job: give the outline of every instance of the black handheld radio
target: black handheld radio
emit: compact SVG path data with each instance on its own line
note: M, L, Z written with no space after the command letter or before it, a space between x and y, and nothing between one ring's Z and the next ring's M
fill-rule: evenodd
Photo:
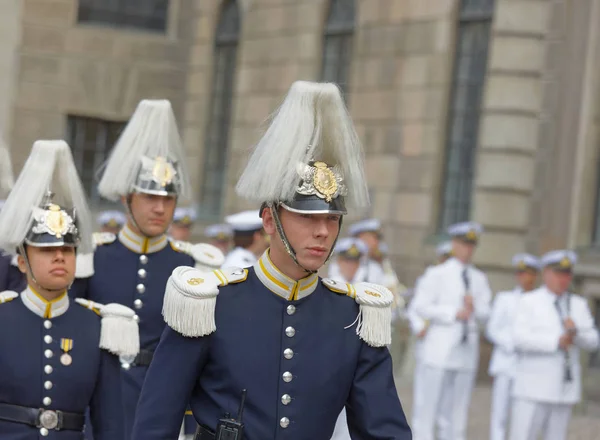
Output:
M243 413L247 391L246 389L243 389L239 408L237 418L231 418L229 413L225 414L225 417L220 419L217 425L215 435L215 440L243 440L243 435L244 425L242 421Z

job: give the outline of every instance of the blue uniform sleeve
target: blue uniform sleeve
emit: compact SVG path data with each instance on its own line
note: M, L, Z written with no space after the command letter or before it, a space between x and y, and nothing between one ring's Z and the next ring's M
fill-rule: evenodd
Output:
M352 440L412 440L412 434L399 399L393 377L392 360L387 348L375 348L363 343L351 391L346 405L348 426Z
M177 439L186 408L196 382L204 367L209 351L210 336L199 338L191 338L185 337L167 326L162 335L145 379L136 413L133 431L132 440L154 440Z
M68 293L71 298L79 298L88 299L88 288L89 278L76 278L73 283Z
M121 405L120 370L120 364L117 357L103 350L101 351L101 363L96 384L90 405L90 413L93 430L94 440L127 440L123 438L124 429Z

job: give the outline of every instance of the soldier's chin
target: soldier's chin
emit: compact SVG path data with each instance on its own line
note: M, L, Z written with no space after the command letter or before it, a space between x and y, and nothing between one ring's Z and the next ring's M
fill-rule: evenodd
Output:
M305 269L312 271L318 271L325 263L327 256L320 257L312 256L304 256L299 259L301 266Z
M39 284L46 289L56 291L66 290L73 281L73 277L69 275L65 277L57 277L51 276L47 279L42 281L43 280L38 280Z
M155 223L149 223L144 229L144 234L150 237L157 237L164 234L169 226L162 223L161 224Z

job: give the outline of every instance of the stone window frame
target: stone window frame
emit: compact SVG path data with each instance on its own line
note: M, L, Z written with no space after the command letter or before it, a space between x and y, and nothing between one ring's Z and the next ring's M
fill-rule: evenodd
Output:
M177 0L78 0L76 22L81 25L104 26L121 30L137 31L164 35L168 35L173 23L172 17L175 15ZM153 4L163 9L155 18L152 13L145 15L140 15L140 1L144 2L141 6L151 7ZM91 14L95 14L95 17L81 17L84 13ZM112 2L112 10L107 4ZM151 20L157 21L153 24Z
M442 229L454 223L470 219L473 193L473 183L475 176L475 164L477 149L481 110L486 79L493 18L496 0L462 0L458 12L456 45L448 113L443 182L441 190L441 208L439 213L438 226Z
M90 205L94 207L109 204L98 194L98 174L109 155L113 147L126 125L128 121L118 121L73 114L68 114L67 119L67 128L66 139L71 149L75 165L80 177Z
M347 94L350 80L350 75L353 51L353 41L356 28L357 10L356 0L329 0L328 5L327 14L323 31L323 35L321 69L321 77L322 81L337 83L344 96Z
M226 182L227 162L233 113L233 105L239 49L242 27L242 6L239 0L227 0L222 3L214 36L213 53L212 96L211 96L205 135L203 168L200 203L200 214L207 219L215 219L220 217L223 209L226 190L225 186Z

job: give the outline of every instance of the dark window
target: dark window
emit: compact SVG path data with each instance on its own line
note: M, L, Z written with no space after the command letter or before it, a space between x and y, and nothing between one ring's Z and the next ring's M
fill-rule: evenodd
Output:
M478 133L479 129L481 104L485 80L491 26L494 8L494 0L462 0L459 18L451 100L450 104L446 145L444 184L442 188L442 206L439 223L440 228L444 228L451 224L469 219L470 213Z
M78 171L91 205L99 205L101 198L98 192L96 174L108 157L110 151L116 142L121 132L125 126L125 122L115 122L92 118L76 116L68 116L67 141L71 147L75 164Z
M352 45L355 26L355 0L331 0L329 6L329 10L324 32L322 71L321 76L323 81L337 83L344 93L348 90L349 74L352 52Z
M238 2L234 0L229 0L224 4L216 31L214 49L214 64L212 86L212 94L205 140L205 146L203 180L201 202L201 214L209 217L220 217L224 193L227 157L232 110L237 51L239 39L240 23L240 14Z
M168 7L168 0L79 0L78 22L83 23L95 23L120 28L131 28L162 32L166 31Z

